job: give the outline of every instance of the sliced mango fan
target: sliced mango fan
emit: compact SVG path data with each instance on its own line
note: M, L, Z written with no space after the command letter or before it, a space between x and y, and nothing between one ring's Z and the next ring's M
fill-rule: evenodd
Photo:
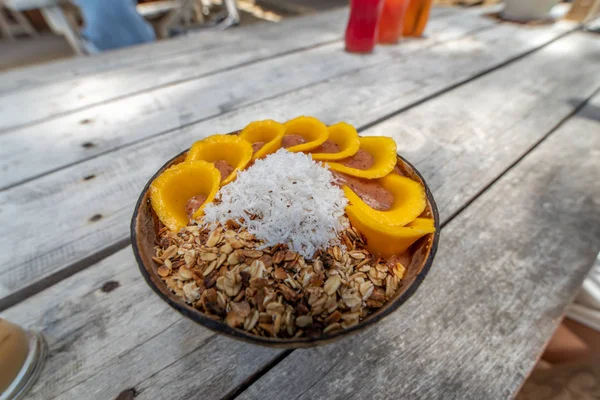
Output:
M249 124L237 135L231 134L210 136L193 144L183 162L166 169L151 184L149 191L152 206L161 222L172 231L178 231L191 223L186 206L189 199L198 196L206 200L193 214L191 219L201 222L207 205L211 203L220 192L220 188L236 180L237 173L252 167L257 160L263 159L280 150L285 135L299 135L305 142L286 148L288 152L306 153L321 165L333 171L372 181L391 193L393 200L391 207L384 211L374 209L364 202L358 193L344 185L342 189L348 204L344 211L351 224L367 239L367 247L372 253L386 257L401 254L422 237L435 231L433 219L421 217L428 204L423 184L396 173L394 169L398 161L394 139L386 137L360 137L352 125L341 122L328 127L316 118L301 116L283 123L272 120L255 121ZM364 169L354 168L344 164L362 150L372 157L372 165ZM222 176L214 164L217 160L226 162L234 170L227 176ZM325 141L334 146L337 152L329 153L323 152Z

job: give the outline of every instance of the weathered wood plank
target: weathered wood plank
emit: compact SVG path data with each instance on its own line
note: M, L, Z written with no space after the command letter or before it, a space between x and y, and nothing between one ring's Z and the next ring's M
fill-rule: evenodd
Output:
M291 53L333 42L341 46L341 37L347 13L343 10L333 13L333 22L321 15L309 24L305 24L298 29L287 27L286 22L277 26L278 30L270 29L270 39L267 43L265 34L238 36L235 41L229 36L205 43L204 47L175 57L167 57L154 62L150 65L146 62L132 67L36 87L0 96L0 111L5 115L0 122L0 132L49 119L116 99L172 85L180 88L179 93L186 93L183 88L191 84L192 80L238 66L271 58L278 55ZM256 72L251 70L247 72L240 71L230 78L220 82L218 87L222 92L247 80L252 82ZM459 11L455 10L451 14L447 11L441 15L445 17L450 15L459 16L464 19ZM365 57L364 62L375 63L376 57ZM199 85L196 96L203 94L206 89ZM210 81L217 81L216 77L211 77ZM157 91L155 97L163 96ZM493 22L488 20L489 26ZM261 81L258 75L256 80Z
M435 264L423 285L408 303L377 326L351 339L317 349L295 351L241 395L242 399L294 398L363 399L411 398L505 399L512 398L536 362L544 346L559 323L565 308L573 299L592 264L600 244L600 113L600 95L583 112L592 112L595 119L589 120L580 115L569 121L497 182L445 228Z
M0 74L0 96L19 91L34 90L43 85L49 85L61 82L72 88L78 82L85 82L84 77L101 76L110 71L145 69L170 59L174 62L187 56L194 57L198 73L207 72L212 65L219 66L210 57L226 53L233 60L220 60L221 68L227 65L235 65L232 61L239 60L244 62L273 55L340 39L347 20L348 10L340 9L306 17L289 18L278 24L264 23L223 31L206 30L164 41L107 52L96 55L55 62L6 72ZM283 35L287 31L294 32L294 35ZM248 54L248 50L253 51L254 56ZM236 50L244 54L236 54ZM439 15L444 14L436 10Z
M407 42L403 46L387 47L368 57L345 53L341 42L291 54L194 80L162 88L94 107L62 117L0 135L0 170L9 171L0 178L0 189L35 176L130 143L247 105L370 66L410 56L415 52L487 27L494 26L494 22L477 14L469 16L462 15L431 21L429 39ZM160 72L154 68L147 73L157 78L142 80L140 84L153 85L163 75L170 75L165 71ZM36 96L37 101L47 104L49 96ZM97 85L105 85L105 81L94 76ZM92 147L82 147L82 143L93 143ZM20 108L16 103L5 103L12 107ZM175 68L173 73L179 75L181 68ZM4 106L0 97L0 109ZM62 107L62 103L58 101L57 106ZM50 146L54 151L48 152Z
M3 313L3 317L43 330L52 349L43 374L47 382L36 389L30 397L47 399L56 397L79 399L114 398L121 392L148 379L158 379L153 375L175 361L184 359L190 352L201 352L205 349L214 349L214 334L190 321L182 318L152 292L133 263L131 249L127 248L106 259L91 269L66 280L22 304L27 309L15 315L16 308ZM234 387L254 371L256 367L269 361L278 352L264 349L252 353L252 359L243 358L243 344L227 340L219 343L228 347L220 356L211 354L212 362L194 366L192 372L215 378L209 371L215 367L221 377L215 382L198 379L206 390L207 398L219 398L224 387ZM118 286L107 292L103 287ZM209 391L210 385L219 386L213 391Z
M313 114L329 123L344 120L361 127L438 91L506 61L506 57L528 51L542 39L532 33L539 32L546 42L555 37L556 31L518 30L510 37L498 35L506 32L502 26L445 46L435 47L418 57L414 56L403 63L375 67L373 71L362 70L354 74L263 103L142 143L88 161L0 193L0 236L20 238L5 251L0 253L0 297L7 297L68 268L77 269L93 254L128 238L130 212L144 183L164 161L186 147L194 140L216 131L227 132L226 128L243 126L248 121L269 116L283 120L302 113ZM573 56L567 60L556 60L547 51L533 59L537 69L547 71L553 77L547 82L538 82L540 86L573 96L588 92L597 85L595 64L570 64L587 55L594 43L564 50ZM39 230L53 234L43 237L30 234L33 225ZM566 87L561 78L577 71ZM579 68L567 73L563 64ZM527 39L523 39L517 32L527 32ZM563 104L561 110L568 112L570 106ZM553 61L551 67L543 65L549 60ZM560 42L550 48L562 48ZM535 76L546 76L536 71ZM532 98L539 99L535 92Z
M199 392L207 399L221 397L237 387L248 376L261 369L281 353L276 351L235 342L221 337L213 337L202 328L182 319L146 287L128 248L1 313L3 317L44 330L48 336L52 353L42 379L33 391L32 398L86 398L98 393L109 399L130 387L140 391L139 399L188 398ZM534 54L401 114L367 130L367 134L391 134L400 144L400 151L413 161L431 185L445 222L546 134L550 128L568 115L586 97L599 85L596 70L590 65L597 48L595 37L577 34L563 39ZM474 239L462 242L459 236L452 239L444 229L441 249L432 273L460 271L462 267L444 268L444 250L456 247L467 254ZM292 398L292 391L298 395L307 387L295 377L306 373L303 368L324 372L332 365L322 362L306 364L283 380L289 387L283 398ZM453 223L475 236L480 222L489 212L482 212L475 218L468 218L465 223ZM482 234L481 240L510 239L517 224L498 223L504 233L490 237ZM598 122L590 118L584 126L579 120L571 132L597 132ZM467 110L481 102L483 92L489 105L455 117L456 104ZM489 284L486 275L472 274L465 282ZM580 197L562 197L565 202L575 201L586 203L585 207L598 207L593 202ZM503 106L499 100L506 99L503 91L510 82L511 106ZM119 282L120 286L110 293L100 290L109 281ZM426 311L412 318L417 322L426 316L453 315L440 312L432 314ZM422 287L417 295L431 297L438 291ZM392 319L404 309L420 301L412 300L383 324ZM434 127L426 123L433 116L441 122ZM597 225L588 240L599 240ZM309 353L314 357L332 346L327 346ZM426 365L409 364L414 370L427 369ZM598 171L585 177L594 184ZM566 298L574 294L574 286L562 294ZM358 347L350 350L357 358L362 355ZM448 182L453 182L454 192L445 189ZM445 298L434 296L436 302L445 303ZM582 116L589 115L590 108L583 109ZM545 303L539 302L535 306L542 310ZM600 101L597 97L592 105L597 107ZM480 286L469 289L484 292ZM567 153L560 160L570 160ZM576 71L574 64L585 68ZM459 311L463 303L454 305ZM415 333L423 337L423 329ZM416 133L423 126L423 135ZM496 290L508 290L503 285Z

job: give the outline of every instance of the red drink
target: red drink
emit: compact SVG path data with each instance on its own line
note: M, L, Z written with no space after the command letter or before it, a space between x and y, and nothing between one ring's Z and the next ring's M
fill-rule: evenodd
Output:
M383 0L351 0L351 9L349 21L346 31L345 37L346 51L353 52L367 53L372 51L375 45L377 36L377 31Z
M385 0L384 3L379 24L378 39L379 43L395 43L398 41L402 34L404 20L409 0Z

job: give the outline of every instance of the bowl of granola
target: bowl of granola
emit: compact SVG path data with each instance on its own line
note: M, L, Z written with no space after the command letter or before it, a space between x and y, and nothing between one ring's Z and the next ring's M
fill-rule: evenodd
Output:
M434 199L423 178L411 164L396 153L396 143L388 137L360 137L352 125L341 123L328 126L313 117L299 117L283 123L270 120L253 122L240 131L224 135L212 135L193 144L191 148L172 158L151 178L139 197L131 222L132 247L141 272L150 287L166 302L183 315L216 332L259 345L282 348L300 348L325 344L361 330L377 322L403 304L416 290L429 271L435 255L439 238L439 218Z

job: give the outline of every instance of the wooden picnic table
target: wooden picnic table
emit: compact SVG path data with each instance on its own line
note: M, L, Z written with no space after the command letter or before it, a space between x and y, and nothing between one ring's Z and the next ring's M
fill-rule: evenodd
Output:
M501 23L485 15L486 9L434 9L425 39L407 40L396 46L380 46L369 56L347 54L340 39L347 19L346 9L224 32L205 32L179 39L0 74L0 292L0 316L45 333L51 350L40 379L31 392L31 399L209 399L426 398L495 399L512 397L532 369L593 262L600 245L600 38L568 23L530 26ZM420 170L431 187L440 210L442 226L440 246L433 267L416 294L396 312L365 332L323 347L292 351L258 347L220 336L182 317L154 294L140 275L129 245L129 224L135 201L147 180L165 161L206 135L235 130L256 119L286 120L305 113L331 123L346 121L357 126L363 135L387 135L397 140L399 152Z

